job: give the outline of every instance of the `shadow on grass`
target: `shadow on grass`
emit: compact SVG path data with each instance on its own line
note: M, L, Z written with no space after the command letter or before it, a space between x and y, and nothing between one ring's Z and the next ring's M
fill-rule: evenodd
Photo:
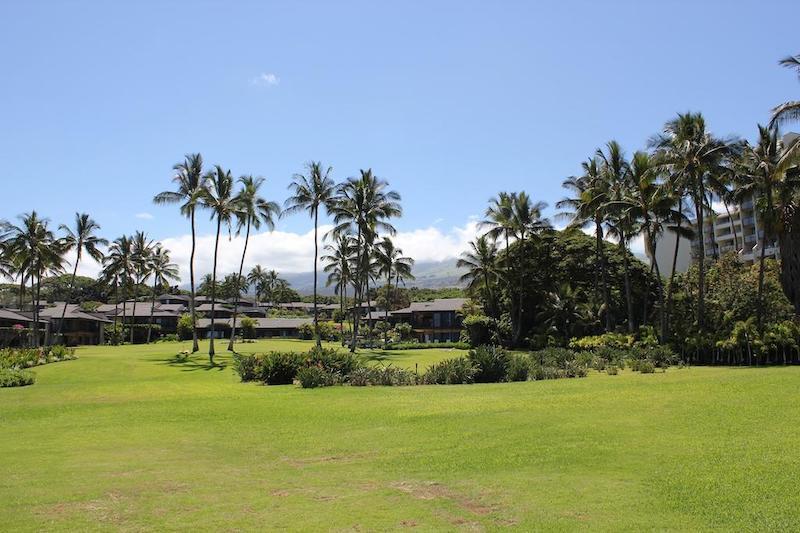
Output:
M227 368L228 363L223 361L219 362L211 363L207 360L203 361L180 355L176 355L166 359L157 360L159 364L168 366L178 368L185 372L204 371L210 371L212 370L221 371Z

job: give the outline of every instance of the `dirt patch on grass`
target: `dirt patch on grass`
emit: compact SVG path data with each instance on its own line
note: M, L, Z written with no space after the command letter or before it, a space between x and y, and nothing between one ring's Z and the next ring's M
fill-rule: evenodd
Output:
M91 516L92 520L108 523L117 524L122 522L124 517L124 507L127 505L125 496L116 491L110 491L100 498L83 502L74 502L58 503L47 507L41 510L41 514L49 519L56 520L67 518L76 514L87 514Z
M368 458L373 454L365 453L358 453L360 454L338 455L330 455L311 457L296 458L288 457L281 457L281 460L287 464L296 468L326 464L349 463Z
M440 499L454 502L457 506L473 515L483 516L500 511L500 506L495 504L488 504L476 499L460 493L446 486L436 482L420 482L400 481L389 484L391 488L398 490L414 498L422 500L435 500Z

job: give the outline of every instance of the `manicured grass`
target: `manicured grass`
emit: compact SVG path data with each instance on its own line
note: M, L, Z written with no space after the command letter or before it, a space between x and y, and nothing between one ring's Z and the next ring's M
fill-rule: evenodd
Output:
M298 530L384 530L416 525L421 529L620 530L797 530L800 525L800 454L800 368L693 368L646 375L626 371L617 376L594 374L585 379L465 386L300 389L294 386L269 387L238 383L223 347L219 367L209 367L202 356L177 364L171 357L180 349L175 343L149 346L81 348L78 359L36 368L37 384L19 389L0 389L0 513L3 530L261 530L271 528ZM405 366L450 355L414 352L387 355ZM296 340L250 345L257 351L305 345Z

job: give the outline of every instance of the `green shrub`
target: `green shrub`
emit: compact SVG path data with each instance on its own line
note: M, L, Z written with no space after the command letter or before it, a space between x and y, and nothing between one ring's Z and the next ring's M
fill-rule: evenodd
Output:
M32 385L35 381L35 373L26 370L11 368L0 368L0 387L18 387Z
M58 361L68 360L75 359L75 349L67 347L63 345L54 345L50 347L48 355L48 359L52 358L53 360Z
M533 365L531 373L531 379L536 380L560 379L566 377L564 370L551 366L547 366Z
M507 381L527 381L530 375L531 365L530 357L526 355L517 354L513 354L508 356L507 373Z
M427 384L469 384L473 383L477 370L467 358L463 356L444 360L429 367L423 377L423 382Z
M308 353L305 362L306 366L319 366L328 372L345 376L349 375L356 369L364 366L363 360L358 356L347 351L341 351L334 349L314 346Z
M247 382L259 380L261 377L262 358L253 354L243 354L233 353L233 365L235 372L239 375L241 382Z
M417 375L412 371L395 367L388 365L389 366L368 367L364 367L356 369L348 376L349 383L353 386L404 386L417 384Z
M490 317L482 314L470 314L464 318L462 323L468 337L470 345L476 347L481 345L490 344L492 335L493 321Z
M259 376L258 379L269 385L283 385L292 383L303 363L303 355L292 352L277 352L273 351L266 354L260 359L260 364L257 372Z
M613 365L610 365L605 368L606 373L609 375L617 375L618 373L618 367Z
M176 330L178 337L182 340L188 340L192 338L193 334L193 324L191 314L187 313L183 313L179 318L177 324Z
M476 370L474 377L474 381L480 383L489 383L505 381L507 376L508 355L504 349L483 345L469 351L467 358Z
M643 374L651 373L655 373L655 367L652 362L647 360L639 362L638 371Z
M156 342L176 342L179 340L179 336L176 334L166 334L159 337L161 338L156 339Z
M569 348L577 350L590 350L602 347L619 348L630 348L634 343L634 336L610 332L600 335L592 336L588 336L576 339L572 339L569 343Z
M539 366L548 367L564 368L568 361L576 361L577 353L569 349L557 347L549 347L531 353L531 357Z
M606 363L620 367L625 367L625 361L628 357L629 351L625 349L604 346L600 346L592 350L593 357L604 359Z
M239 324L242 337L246 339L251 339L255 338L256 334L256 320L248 316L243 316L241 319Z
M297 378L302 388L314 388L328 386L335 384L337 380L335 379L334 375L318 366L301 367L297 373Z

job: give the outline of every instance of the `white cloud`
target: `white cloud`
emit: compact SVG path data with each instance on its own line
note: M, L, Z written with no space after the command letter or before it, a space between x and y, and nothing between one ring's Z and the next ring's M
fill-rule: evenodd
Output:
M252 85L269 86L277 86L280 82L280 78L276 74L272 73L267 73L265 72L252 79L251 82Z
M145 220L150 220L154 219L154 215L148 212L141 212L135 214L135 218Z

